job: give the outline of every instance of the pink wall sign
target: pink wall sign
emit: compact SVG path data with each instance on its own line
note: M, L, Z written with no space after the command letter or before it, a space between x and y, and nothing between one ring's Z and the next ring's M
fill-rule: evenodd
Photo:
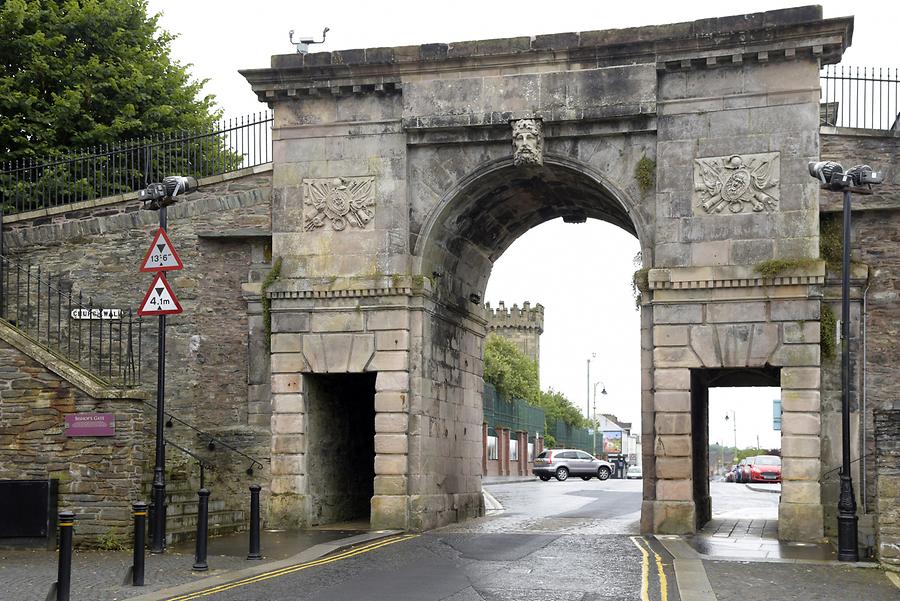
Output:
M69 437L90 437L115 436L115 415L111 413L77 413L65 415L65 435Z

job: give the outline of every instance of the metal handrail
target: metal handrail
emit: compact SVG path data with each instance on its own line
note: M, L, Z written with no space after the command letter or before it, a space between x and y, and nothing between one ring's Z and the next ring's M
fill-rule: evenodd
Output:
M882 68L836 65L826 66L820 75L821 94L820 117L821 125L850 128L898 131L900 124L900 68Z
M168 439L163 440L167 446L170 445L196 460L200 469L200 489L205 488L205 470L216 471L216 466L187 449Z
M264 469L264 464L259 460L245 453L218 437L197 427L169 412L165 411L165 415L167 419L166 427L172 427L172 422L177 422L187 427L197 433L199 437L207 441L207 446L212 445L211 451L215 448L215 445L220 445L239 455L249 461L250 465L246 471L248 475L253 475L254 468ZM141 402L156 411L156 404L142 399Z
M141 378L141 348L143 324L140 317L135 318L130 309L96 306L92 297L88 297L86 304L82 291L75 295L69 282L57 272L55 285L53 275L39 266L23 265L19 262L0 254L0 317L40 345L86 370L108 384L129 387L139 386Z
M40 158L22 158L0 163L0 212L10 214L65 205L133 191L175 173L199 179L271 162L271 132L273 113L266 111L219 122L207 129L155 135L139 140L127 140L117 144L62 152L58 155Z

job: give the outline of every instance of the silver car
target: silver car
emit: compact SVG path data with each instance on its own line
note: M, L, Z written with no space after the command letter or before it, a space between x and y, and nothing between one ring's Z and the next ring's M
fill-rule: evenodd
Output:
M608 479L615 469L611 463L598 459L583 451L575 449L553 449L543 451L535 458L532 472L543 481L549 481L551 477L555 477L558 481L565 481L570 475L579 476L586 481L594 477L604 480Z

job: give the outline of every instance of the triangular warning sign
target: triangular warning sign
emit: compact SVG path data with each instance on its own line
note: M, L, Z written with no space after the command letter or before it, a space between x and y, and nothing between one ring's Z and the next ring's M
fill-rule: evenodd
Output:
M140 268L140 272L157 272L183 269L183 264L174 247L168 237L164 229L159 228L145 256Z
M163 273L158 273L154 279L138 309L138 316L180 314L183 310L174 292L168 283Z

